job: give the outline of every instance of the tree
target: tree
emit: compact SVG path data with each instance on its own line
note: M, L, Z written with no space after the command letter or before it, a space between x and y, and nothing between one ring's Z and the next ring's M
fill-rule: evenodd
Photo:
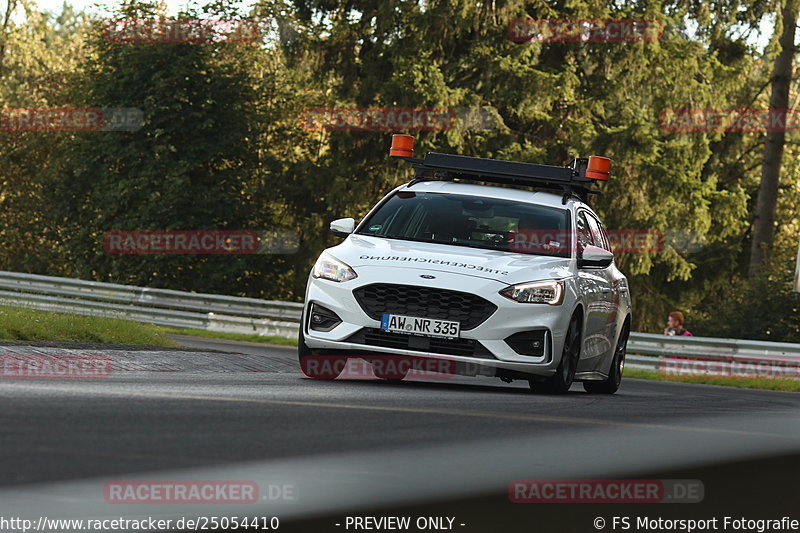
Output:
M41 200L48 169L52 168L62 147L72 135L68 132L17 131L0 127L0 240L4 243L0 250L0 268L27 272L58 274L63 272L63 264L57 260L58 243L48 238L47 204ZM34 107L57 107L69 104L74 87L72 80L85 54L82 46L86 23L82 14L66 9L59 18L39 11L32 4L24 3L16 15L20 20L5 18L6 24L0 34L0 43L4 54L0 71L0 109ZM13 0L7 5L14 6Z
M7 42L9 35L9 31L11 28L11 18L17 6L17 0L6 0L6 5L4 10L0 11L0 76L2 75L7 46Z
M740 183L706 166L713 156L712 145L724 137L724 133L673 133L660 128L662 112L676 108L723 108L752 81L747 75L754 63L746 48L740 54L728 53L721 30L712 31L716 45L689 37L680 27L690 11L667 3L626 3L613 7L601 2L576 2L567 6L531 5L521 2L477 4L468 1L382 2L371 0L341 2L297 0L294 5L302 24L313 28L305 34L295 60L316 65L316 82L330 92L318 105L361 107L481 107L496 114L500 127L490 131L415 132L419 152L429 149L477 156L562 165L577 155L599 154L611 157L613 178L594 205L612 228L657 230L669 235L692 235L722 249L741 235L747 200ZM336 132L321 137L326 147L319 166L332 170L340 189L349 186L347 215L359 216L374 198L409 176L403 170L396 174L384 155L389 133ZM697 256L668 239L663 252L620 255L618 262L631 277L636 308L635 329L659 322L675 303L674 279L688 283L697 267ZM668 29L662 40L654 42L607 43L587 42L551 42L516 44L507 39L508 22L526 16L536 19L655 18Z
M258 230L281 229L275 214L281 201L270 194L269 153L265 157L256 144L268 117L259 78L266 56L255 42L124 43L107 40L98 24L89 44L91 52L81 70L82 101L76 105L141 109L145 120L138 131L93 131L77 133L60 155L60 165L50 172L45 195L55 240L62 243L62 262L69 267L69 276L185 290L274 297L279 293L274 275L285 271L285 257L261 255L112 255L103 250L103 235L110 230ZM122 5L116 19L140 20L161 17L158 6L142 1ZM201 18L227 18L224 5L214 12ZM182 18L198 18L202 15L188 12Z
M761 177L754 217L749 273L751 277L757 274L768 256L773 243L776 209L778 197L779 181L784 150L786 134L785 128L778 126L768 131L765 145ZM789 96L794 67L795 47L795 37L798 15L798 4L796 0L784 0L780 18L782 29L776 23L776 32L780 31L779 45L780 51L775 60L771 80L772 88L769 107L770 116L786 115L789 105Z

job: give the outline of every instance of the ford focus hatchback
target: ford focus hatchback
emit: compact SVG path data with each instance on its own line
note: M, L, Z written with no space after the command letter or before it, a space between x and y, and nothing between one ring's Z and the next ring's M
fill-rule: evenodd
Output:
M392 153L416 165L416 179L391 191L357 224L351 217L331 222L331 230L345 237L342 243L324 251L314 265L308 281L298 348L302 371L311 378L332 379L342 375L351 359L368 360L376 377L398 380L410 375L451 374L493 376L508 381L526 379L534 391L564 393L577 380L590 392L614 393L620 384L631 317L630 297L625 276L616 268L604 225L586 202L593 179L608 177L608 161L601 158L577 159L567 168L429 153L422 159L412 159L410 151L397 149L409 145L408 136L395 136Z

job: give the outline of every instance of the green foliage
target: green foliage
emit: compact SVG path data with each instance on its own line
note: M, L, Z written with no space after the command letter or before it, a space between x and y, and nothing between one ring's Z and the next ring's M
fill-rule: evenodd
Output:
M613 158L613 177L595 206L611 228L660 230L667 237L665 249L659 253L622 255L617 262L631 277L635 306L634 329L660 323L671 302L663 296L673 280L690 280L698 266L697 246L681 246L687 240L703 243L707 250L736 248L747 226L747 198L741 174L732 174L725 164L709 168L722 133L673 133L660 129L661 112L676 108L727 108L750 88L754 57L749 54L726 54L724 63L704 42L691 39L677 25L695 6L675 12L669 4L625 5L616 9L586 1L563 8L526 6L516 2L486 5L467 2L438 1L422 3L362 1L346 3L295 2L297 12L305 15L305 24L317 21L293 59L318 65L315 79L332 93L318 105L386 106L408 107L475 106L493 110L502 123L493 131L454 131L418 134L418 151L435 150L560 165L579 154L601 154ZM509 20L527 15L533 18L652 17L668 28L661 42L617 43L512 43L505 34ZM398 177L385 174L385 139L364 133L332 132L327 139L331 147L322 165L340 176L347 171L358 202L343 215L359 216L373 189L386 191L397 183ZM688 283L676 299L683 300L707 289L704 283ZM720 157L738 157L742 145L733 143ZM358 181L362 175L372 176L372 187L365 187Z
M743 293L755 295L768 287L739 280L746 254L764 136L729 132L671 132L661 127L661 114L672 109L765 107L770 63L743 38L777 7L772 0L705 2L686 0L606 3L590 0L563 3L373 0L259 0L249 14L269 29L260 43L112 43L103 38L101 24L67 10L56 18L28 10L26 24L14 25L8 33L10 55L1 74L0 97L4 106L39 105L141 108L144 126L136 132L25 133L0 131L0 236L7 245L0 250L0 268L153 286L279 299L301 300L310 264L322 249L338 241L326 228L332 218L363 216L380 196L411 177L408 168L386 160L390 132L310 131L299 120L305 109L316 107L480 108L497 119L494 128L415 132L418 154L429 150L560 165L577 155L599 154L613 158L612 179L593 203L610 228L657 230L665 235L663 251L619 255L616 262L630 278L635 310L633 329L660 331L667 312L680 308L700 326L718 315L718 307L744 309ZM117 229L283 229L299 233L299 253L287 256L108 255L101 246L104 232ZM647 18L659 21L666 29L660 41L619 43L513 43L506 35L509 21L519 18ZM796 134L790 134L785 161L787 177L779 204L781 223L775 245L783 250L798 234ZM158 2L131 0L123 3L113 17L141 19L161 16ZM229 0L218 0L181 17L238 18L245 16ZM774 295L789 269L785 262L765 281ZM769 335L793 335L790 323ZM721 320L707 327L722 330Z
M104 39L99 27L89 45L94 52L83 66L81 79L86 106L136 108L144 112L144 124L134 132L85 132L75 135L62 154L62 164L53 170L45 193L56 239L62 243L63 262L71 265L70 276L209 292L274 296L277 291L264 282L282 268L284 259L262 255L110 255L103 250L103 234L110 230L260 230L275 229L279 204L270 192L275 176L269 171L275 155L258 150L256 144L270 115L263 102L269 99L258 76L265 55L254 43L117 43ZM157 6L140 3L123 6L118 18L141 19L157 16Z
M705 306L705 311L689 315L691 322L690 331L696 335L704 336L790 342L800 342L800 293L793 292L793 263L773 258L773 263L759 275L748 279L738 278L732 281L726 291L715 296L713 306Z
M56 258L59 243L47 239L48 224L45 218L48 207L42 198L46 170L54 164L55 158L69 137L69 133L58 133L15 131L0 127L0 240L4 245L0 247L0 263L3 269L44 273L60 273L60 265ZM74 74L84 53L82 43L85 33L85 18L69 9L57 17L32 10L26 7L24 24L10 24L0 36L5 51L0 72L0 109L35 107L57 107L69 104L69 93L73 90Z

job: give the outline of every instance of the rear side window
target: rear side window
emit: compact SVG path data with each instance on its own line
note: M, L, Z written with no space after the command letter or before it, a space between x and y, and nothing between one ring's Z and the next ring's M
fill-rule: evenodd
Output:
M581 254L587 245L595 245L594 237L591 228L587 219L586 211L579 211L577 215L576 224L576 235L578 252Z
M587 219L594 245L602 248L608 251L611 251L611 247L605 230L599 220L590 214L587 213Z

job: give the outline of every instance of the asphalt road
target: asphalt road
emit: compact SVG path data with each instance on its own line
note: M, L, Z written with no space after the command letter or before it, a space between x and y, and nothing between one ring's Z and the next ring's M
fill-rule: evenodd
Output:
M298 372L294 348L180 337L187 350L158 350L111 346L72 345L67 348L0 344L0 355L35 356L100 355L111 358L112 374L102 379L0 379L0 516L52 509L50 516L132 512L134 507L109 506L98 487L112 479L232 479L283 480L298 489L300 496L276 510L292 526L335 531L342 515L391 508L459 511L462 531L485 531L487 513L506 516L504 531L525 525L507 517L531 512L530 506L510 504L504 490L512 480L632 477L680 472L682 476L705 475L706 500L741 508L734 498L719 499L720 491L731 484L708 469L729 472L766 460L751 470L763 477L756 492L753 480L740 479L740 494L759 513L768 505L797 510L797 477L788 477L800 451L800 395L785 393L626 379L616 396L589 395L577 384L568 395L559 396L533 395L522 381L509 384L489 378L420 379L395 383L360 378L327 382L306 379ZM560 522L558 530L592 531L591 521ZM754 497L771 488L775 494L763 500ZM155 511L170 514L179 510L159 505ZM546 513L537 508L541 520L556 520ZM690 508L703 511L702 502Z

